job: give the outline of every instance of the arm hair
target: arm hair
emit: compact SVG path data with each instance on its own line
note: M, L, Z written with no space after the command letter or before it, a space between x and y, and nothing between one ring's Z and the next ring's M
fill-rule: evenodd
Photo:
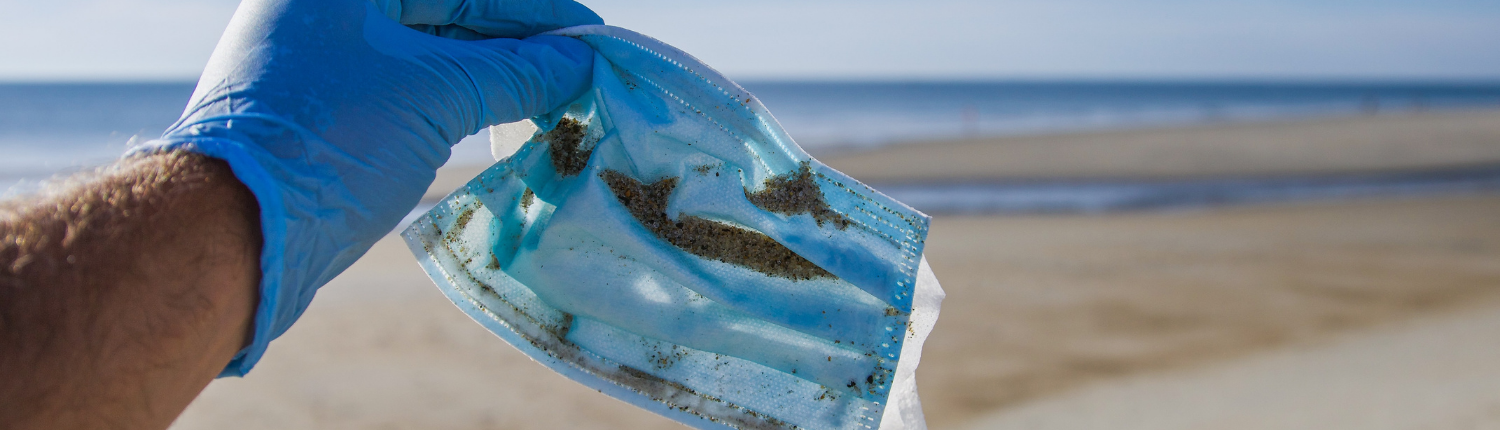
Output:
M166 428L248 340L258 297L260 238L259 210L254 196L235 178L225 162L186 152L171 152L128 158L89 174L77 175L38 194L0 203L0 428Z

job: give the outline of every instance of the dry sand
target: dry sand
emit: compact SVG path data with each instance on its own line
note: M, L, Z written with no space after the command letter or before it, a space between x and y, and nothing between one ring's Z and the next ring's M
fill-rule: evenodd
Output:
M1003 424L1003 414L1157 375L1176 381L1176 374L1281 348L1304 348L1357 332L1383 330L1393 322L1467 309L1500 308L1500 195L1246 207L1227 210L1087 216L1019 217L940 217L934 220L927 257L949 293L943 315L927 347L918 380L932 427L953 428L974 423ZM300 323L274 344L263 361L247 378L215 381L174 426L178 429L344 428L507 429L681 428L669 422L574 384L535 364L462 315L433 287L394 235L322 291ZM1130 163L1092 152L1069 167L1067 156L1030 156L1034 160L1059 160L1048 167L1018 171L1103 176L1350 169L1429 166L1500 160L1500 138L1475 138L1477 142L1435 152L1458 155L1413 159L1401 154L1426 153L1425 147L1373 151L1369 157L1324 156L1315 162L1292 156L1290 170L1256 158L1222 157L1222 169L1171 169L1169 165L1129 170ZM1203 140L1188 146L1236 148L1240 133L1262 136L1323 135L1334 140L1357 140L1385 121L1427 124L1433 134L1489 136L1498 115L1468 113L1414 118L1381 117L1284 125L1227 126L1218 134L1197 130L1122 133L1120 141L1152 148L1151 141L1136 142L1124 137L1153 133L1199 133ZM1105 146L1104 135L1079 135L1051 144L1059 148ZM870 160L846 164L831 163L868 180ZM953 171L993 178L1009 161L995 161L994 167ZM1071 407L1052 407L1032 414L1069 414ZM926 174L915 168L900 172L916 179Z
M371 252L323 289L301 320L270 348L260 364L247 377L216 380L172 427L176 429L559 429L680 428L673 423L580 386L531 361L474 322L447 301L422 272L400 238L393 235L378 243Z
M1294 430L1361 430L1500 429L1500 336L1500 307L1490 307L1381 326L1379 330L1354 334L1323 344L1269 351L1241 359L1197 368L1136 376L1003 410L975 422L971 430L1182 430L1197 429Z
M1123 376L1226 359L1257 350L1308 342L1390 321L1467 306L1500 306L1500 196L1240 208L1219 211L1093 216L1005 218L937 218L929 238L928 259L948 293L944 313L927 344L918 378L929 421L936 427L956 425L989 411Z

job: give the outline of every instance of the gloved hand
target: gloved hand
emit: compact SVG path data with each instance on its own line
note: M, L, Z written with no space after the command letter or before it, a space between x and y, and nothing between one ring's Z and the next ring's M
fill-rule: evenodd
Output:
M237 177L255 194L260 204L263 235L261 292L252 341L220 375L241 376L255 365L270 341L285 332L310 302L316 290L353 263L401 220L417 203L457 141L489 125L511 122L548 112L580 96L588 86L593 53L585 44L565 37L476 40L484 36L523 37L565 26L603 23L591 10L570 0L452 0L431 2L386 0L248 0L241 4L213 55L182 118L163 137L137 148L135 152L184 149L227 160Z

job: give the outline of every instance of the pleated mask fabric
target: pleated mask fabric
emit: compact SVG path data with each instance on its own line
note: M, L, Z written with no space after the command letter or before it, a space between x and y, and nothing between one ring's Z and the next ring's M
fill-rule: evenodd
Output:
M943 293L922 256L930 218L822 164L798 147L754 96L689 55L644 35L611 26L580 26L548 33L576 38L595 48L592 90L568 106L523 124L495 127L495 139L526 139L523 145L415 221L403 234L426 271L459 308L510 344L551 369L606 394L697 428L925 429L913 378L922 344L936 320Z

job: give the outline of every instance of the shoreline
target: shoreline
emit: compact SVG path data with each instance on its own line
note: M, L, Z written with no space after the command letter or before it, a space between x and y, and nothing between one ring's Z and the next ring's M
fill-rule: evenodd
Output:
M883 193L928 214L999 215L1099 213L1199 209L1312 201L1347 201L1493 193L1500 192L1500 163L1470 167L1458 166L1439 169L1299 175L1219 177L1215 178L1166 178L1086 180L1050 179L867 184Z
M1088 132L907 143L859 153L837 154L820 157L827 164L864 182L918 182L926 180L1135 179L1158 179L1374 172L1394 170L1430 169L1500 163L1500 109L1223 124L1097 132Z

